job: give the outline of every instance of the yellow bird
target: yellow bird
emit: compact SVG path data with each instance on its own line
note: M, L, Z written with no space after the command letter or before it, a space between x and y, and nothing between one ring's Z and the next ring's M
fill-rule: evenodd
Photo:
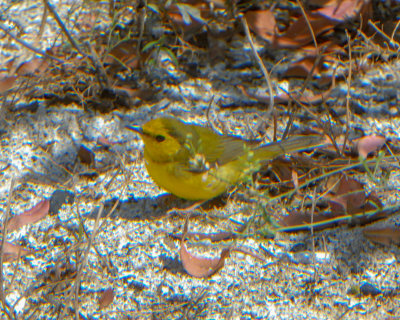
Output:
M146 167L150 176L160 187L181 198L189 200L209 200L225 192L232 186L242 181L245 176L254 172L266 161L281 155L302 150L321 145L322 137L314 135L297 136L275 143L271 143L257 148L253 143L245 141L237 137L220 135L208 128L192 124L188 124L175 118L161 117L146 122L142 127L126 126L131 130L139 133L144 143L144 156Z

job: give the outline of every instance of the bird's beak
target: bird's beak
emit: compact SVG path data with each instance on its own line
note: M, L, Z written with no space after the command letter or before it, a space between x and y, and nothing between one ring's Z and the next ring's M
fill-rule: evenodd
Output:
M132 126L126 125L128 126L124 126L128 129L137 133L141 135L143 134L143 131L141 127L139 126Z

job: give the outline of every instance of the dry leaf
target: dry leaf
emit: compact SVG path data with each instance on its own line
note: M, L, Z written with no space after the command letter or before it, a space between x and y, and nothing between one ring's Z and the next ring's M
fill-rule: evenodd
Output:
M81 162L86 164L91 165L94 163L95 159L95 155L92 150L91 150L87 147L83 145L81 145L78 151L78 156Z
M16 71L17 75L23 76L35 73L36 72L42 73L47 70L47 69L49 65L47 61L42 58L35 58L30 60L19 65Z
M373 153L379 150L386 142L386 138L382 136L371 135L360 138L354 141L359 155L363 158L366 159L370 153Z
M0 80L0 93L2 93L12 88L13 87L15 82L17 78L17 76L8 76L10 77L5 77L1 79Z
M363 184L353 178L349 177L343 173L338 184L337 181L337 176L331 177L328 183L327 189L331 189L329 185L333 183L337 184L332 193L333 195L330 199L330 204L332 212L346 212L349 214L353 214L359 212L361 208L365 205L367 198L363 186Z
M304 212L302 211L294 210L279 220L278 224L286 230L283 231L292 231L307 230L311 228L311 223L315 224L321 222L327 222L322 225L314 226L313 227L314 230L318 230L333 227L339 223L336 221L328 221L339 217L344 214L330 212L326 213L314 213L313 215L308 211Z
M108 64L117 65L121 65L129 69L134 69L138 68L140 59L137 55L137 41L128 40L120 43L111 50L106 58L104 62Z
M213 233L194 233L190 232L186 234L186 238L188 239L205 240L209 240L212 242L216 242L230 240L237 238L236 234L232 232L227 232L221 231L223 232ZM170 234L171 238L182 240L182 234Z
M368 0L333 0L323 6L324 7L315 11L325 16L330 19L335 20L339 22L343 22L352 18L355 18L358 14L363 13L368 6L370 1Z
M199 257L192 254L187 250L185 242L185 238L187 233L188 225L188 219L186 219L182 238L181 242L181 246L180 255L183 266L186 272L190 275L194 277L200 278L204 278L209 277L215 273L223 267L225 259L230 255L230 249L226 248L222 250L220 257L212 259L212 258Z
M282 35L276 38L274 45L278 48L298 48L308 44L312 42L313 38L307 22L305 18L302 16L292 24L289 27ZM321 15L309 13L307 16L311 25L313 32L316 37L324 33L332 30L337 23L334 22Z
M11 262L18 258L18 256L23 256L29 254L33 253L32 252L24 249L22 249L22 247L18 245L12 244L8 242L4 242L4 246L3 253L4 251L3 261L6 262Z
M386 227L382 228L372 228L364 229L363 232L364 236L370 240L371 241L385 245L389 246L389 245L393 244L400 245L400 228L398 227Z
M276 33L276 21L273 12L270 10L260 10L256 11L247 11L244 15L250 29L259 36L267 41L272 42L274 37Z
M315 59L317 58L313 57L304 57L304 58L289 65L287 70L285 71L284 75L287 77L307 77L311 71L315 74L320 73L321 69L321 62L317 64L314 68Z
M109 289L104 290L101 295L99 299L99 309L103 309L107 307L113 302L115 295L114 290L111 288L107 288Z
M50 201L49 200L45 200L40 202L36 205L36 206L20 215L14 216L9 220L8 229L9 231L13 231L18 229L25 225L30 224L36 223L38 221L44 218L48 214L49 210Z

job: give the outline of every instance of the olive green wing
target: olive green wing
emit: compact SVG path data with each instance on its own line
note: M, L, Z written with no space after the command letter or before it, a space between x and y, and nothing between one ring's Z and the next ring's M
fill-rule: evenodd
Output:
M227 136L222 136L216 133L209 128L196 125L190 125L186 124L183 126L178 123L169 129L169 133L178 140L181 146L181 149L174 159L179 165L179 170L189 171L196 173L202 173L214 167L221 166L236 159L244 154L245 150L245 145L244 141L238 138Z
M222 136L218 134L207 128L199 127L195 129L197 129L198 133L198 145L196 146L197 154L203 154L205 160L209 165L211 167L221 166L225 164L235 160L240 157L243 156L246 151L245 148L245 142L239 138L228 136Z

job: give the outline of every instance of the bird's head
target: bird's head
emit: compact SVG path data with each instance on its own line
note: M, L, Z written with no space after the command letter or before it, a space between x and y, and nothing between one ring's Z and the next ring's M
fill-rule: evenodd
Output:
M174 159L182 148L182 136L186 136L186 124L177 119L164 117L160 117L149 121L141 127L128 126L127 128L140 134L145 146L145 152L153 161L160 162L165 162L174 160Z

